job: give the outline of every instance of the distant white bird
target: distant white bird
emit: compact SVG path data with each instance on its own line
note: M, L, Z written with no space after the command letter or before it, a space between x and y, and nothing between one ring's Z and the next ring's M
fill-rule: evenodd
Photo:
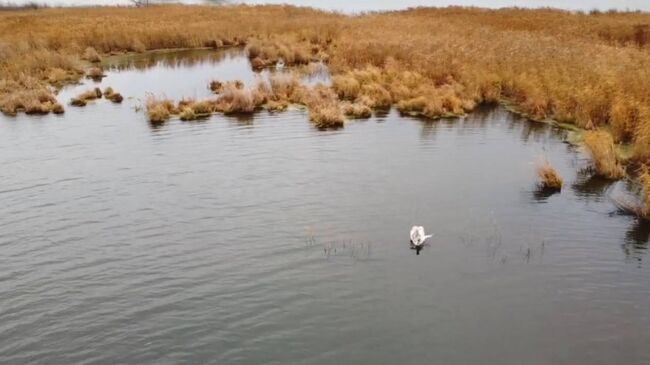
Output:
M280 59L276 64L276 70L280 70L279 71L284 69L285 65L285 63L283 59Z
M425 235L424 227L420 226L413 226L410 232L410 241L413 246L418 247L423 245L427 239L431 238L434 235Z

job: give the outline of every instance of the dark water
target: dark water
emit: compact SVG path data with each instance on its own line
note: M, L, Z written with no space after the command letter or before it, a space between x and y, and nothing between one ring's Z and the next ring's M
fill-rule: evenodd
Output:
M617 212L607 195L617 188L580 172L589 163L582 151L562 142L567 132L527 122L498 108L480 110L461 120L427 122L391 113L352 123L337 131L318 131L310 126L304 112L262 113L247 119L218 116L192 124L175 120L154 128L134 108L147 90L177 98L207 93L205 83L212 78L249 78L245 59L225 55L217 65L207 60L182 64L161 61L148 71L134 68L111 72L100 86L111 85L130 99L118 106L101 100L82 109L68 107L65 116L0 118L1 164L0 279L0 364L396 364L650 364L650 267L647 254L648 226ZM562 193L549 196L535 190L534 161L546 155L567 181ZM408 247L408 231L417 223L436 235L419 256ZM60 95L63 101L90 82Z

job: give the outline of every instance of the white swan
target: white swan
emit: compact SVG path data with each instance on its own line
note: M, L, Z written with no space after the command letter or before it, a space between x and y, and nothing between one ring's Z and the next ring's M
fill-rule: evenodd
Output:
M410 241L413 246L418 247L423 245L427 239L431 238L434 235L425 235L424 227L420 226L413 226L410 232Z
M280 71L284 69L285 65L285 63L283 59L280 59L276 64L276 70Z

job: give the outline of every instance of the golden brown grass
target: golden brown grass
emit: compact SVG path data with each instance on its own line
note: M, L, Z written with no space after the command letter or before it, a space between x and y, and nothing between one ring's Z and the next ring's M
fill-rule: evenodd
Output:
M305 104L309 110L309 118L315 127L320 129L339 128L344 126L344 118L337 96L331 89L320 86L315 87L315 88L307 90L303 98Z
M123 100L123 96L119 93L114 91L112 87L108 87L104 90L103 94L106 99L111 101L114 103L121 103Z
M302 85L299 76L300 72L296 72L271 75L267 80L261 80L254 86L246 86L240 81L230 81L223 83L216 81L211 81L209 87L215 91L219 91L217 98L198 101L191 99L182 99L175 108L170 100L150 98L147 104L147 108L151 120L163 121L174 115L178 115L181 120L192 120L218 112L226 114L249 114L263 109L274 112L286 110L290 104L300 104L308 107L310 119L316 127L322 129L342 127L344 122L343 110L347 110L350 117L364 118L371 116L371 109L365 104L351 104L342 109L336 93L330 88L321 85L311 88ZM164 107L159 106L164 103Z
M54 103L51 108L52 113L57 114L63 114L65 111L63 106L59 103Z
M215 110L228 114L239 113L252 113L259 108L265 103L266 99L264 94L260 92L257 88L245 87L240 88L236 83L226 83L222 92L217 99Z
M164 97L160 98L151 95L147 97L146 103L146 109L149 120L152 123L163 123L170 118L171 115L176 113L177 111L172 101Z
M274 65L281 61L288 66L303 65L307 64L312 60L317 60L322 59L317 56L311 54L311 48L309 44L305 42L296 42L291 39L282 40L274 39L266 39L262 41L255 39L251 39L248 43L246 50L249 59L253 68L258 70L270 66Z
M539 164L537 168L537 175L538 173L540 188L548 190L561 190L563 184L563 180L561 177L549 162L545 161Z
M115 52L142 51L146 49L213 47L247 44L249 57L255 67L266 67L282 59L288 66L316 60L326 61L335 77L334 87L339 98L374 108L395 105L403 112L434 118L461 115L480 103L506 101L519 111L534 119L551 118L589 129L604 128L612 132L615 142L632 142L635 161L650 163L650 25L650 14L637 12L574 13L548 9L529 10L519 9L491 10L453 7L439 9L419 8L406 11L349 16L287 6L224 6L216 7L171 5L145 8L92 8L27 10L0 13L0 109L11 114L24 110L7 101L7 95L25 91L44 90L46 85L59 85L79 78L82 58L96 59L90 47L100 56ZM2 88L3 84L11 83L14 87Z
M209 84L209 88L212 92L217 94L222 92L224 87L223 83L217 80L212 80Z
M624 176L625 172L622 166L614 145L613 138L609 133L602 131L589 131L584 134L583 140L592 157L597 174L608 179L618 179Z
M0 96L0 110L7 115L15 115L21 111L27 114L46 114L50 111L55 111L60 112L62 107L57 103L56 99L52 96L48 90L44 89L38 89L34 90L19 90L13 93Z
M368 106L363 104L355 103L347 103L342 105L342 109L345 116L352 118L357 118L361 119L370 118L372 115L372 109Z
M75 106L81 107L86 106L88 101L95 100L102 97L103 93L99 88L93 88L95 89L88 90L82 93L71 99L70 105Z
M280 74L272 75L267 82L262 82L258 83L257 88L259 92L265 95L267 102L305 104L305 96L308 90L301 83L297 73L293 73L291 74Z
M285 100L278 101L272 100L268 100L266 104L265 109L271 112L279 112L287 110L289 106L289 102Z
M78 107L83 107L87 105L87 101L83 99L73 98L72 98L70 102L70 105Z
M183 121L189 121L197 119L197 117L192 108L188 107L184 107L179 114L180 119Z
M82 58L87 61L95 63L100 62L101 62L101 57L97 51L92 47L87 47L85 50Z
M113 88L109 86L104 89L103 94L106 97L108 97L114 94L115 92Z
M101 80L105 75L102 69L97 67L93 67L89 69L88 68L87 74L86 74L88 78L95 80Z
M182 99L178 104L177 108L176 108L170 112L174 115L177 111L181 120L188 121L207 117L215 111L215 101L205 100L198 101L191 99Z

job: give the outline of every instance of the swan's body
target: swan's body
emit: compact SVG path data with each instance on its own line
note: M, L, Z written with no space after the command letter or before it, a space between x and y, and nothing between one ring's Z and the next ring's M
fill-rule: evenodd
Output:
M285 66L284 60L280 59L276 64L276 70L283 70Z
M418 247L422 246L425 242L428 239L432 237L432 235L426 235L423 227L421 226L413 226L410 232L410 241L413 246Z

